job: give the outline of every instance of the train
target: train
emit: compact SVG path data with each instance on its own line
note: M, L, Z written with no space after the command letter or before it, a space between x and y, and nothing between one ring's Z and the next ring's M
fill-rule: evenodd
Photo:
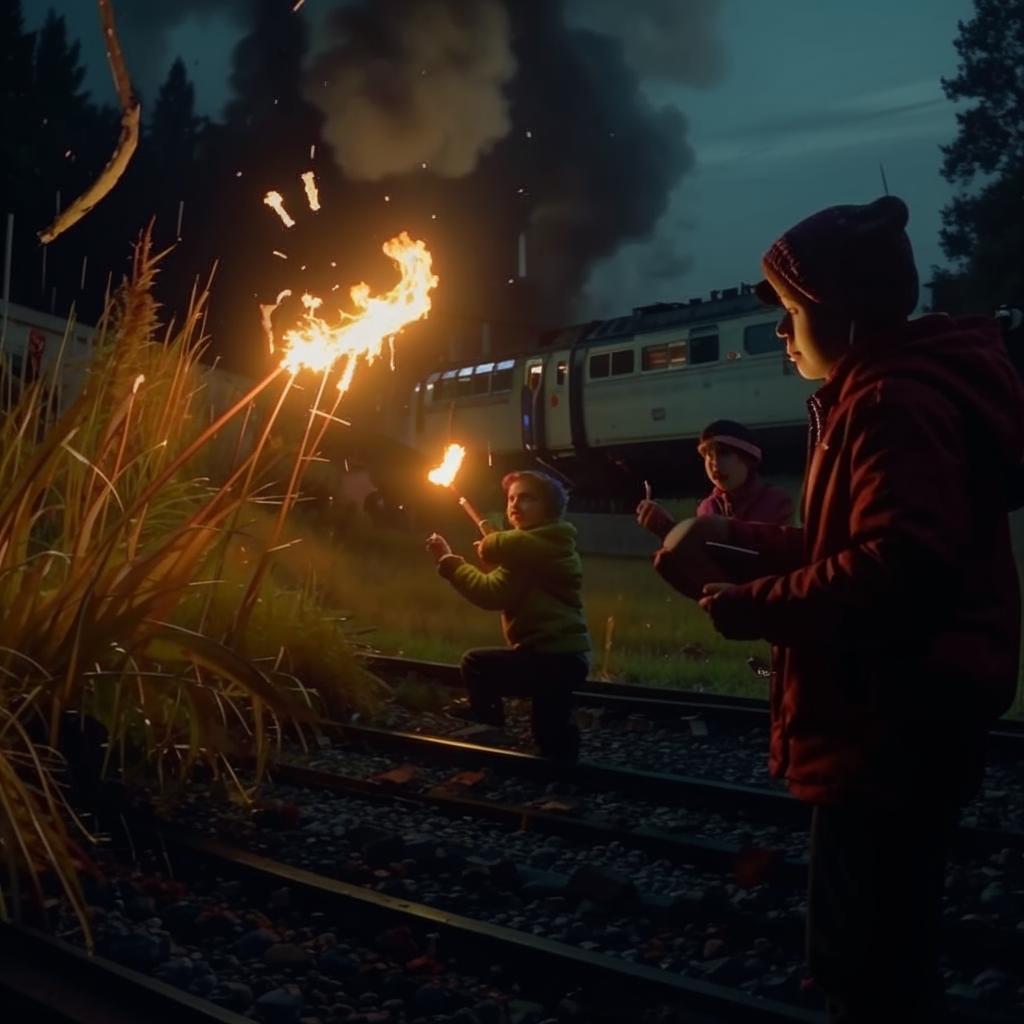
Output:
M816 386L797 375L777 334L778 310L761 305L750 286L742 285L683 303L663 303L635 308L627 315L546 331L529 350L441 365L414 382L380 430L361 431L365 451L356 450L356 430L336 437L338 463L364 465L384 494L400 497L412 472L419 477L423 464L439 461L447 442L461 441L471 452L462 480L492 488L502 472L532 465L546 469L571 484L576 508L614 509L616 499L628 508L643 480L652 484L660 496L692 496L707 488L695 441L705 425L716 418L738 419L756 431L766 451L766 472L773 477L800 477L806 445L806 399ZM7 307L5 347L14 379L45 374L62 351L62 400L66 401L84 379L95 341L93 328L53 316L12 304ZM245 378L216 369L206 377L211 408L219 412L248 388Z
M756 431L766 451L766 469L775 474L800 474L805 452L808 397L817 385L801 378L785 355L784 344L777 334L778 310L761 305L749 284L712 293L710 298L637 307L630 314L548 332L535 349L501 358L445 365L416 382L408 402L403 441L423 456L439 456L449 441L462 442L494 471L532 463L546 467L573 484L575 494L608 493L621 486L633 494L638 480L656 481L660 492L690 493L705 480L694 445L702 429L715 418L737 419Z

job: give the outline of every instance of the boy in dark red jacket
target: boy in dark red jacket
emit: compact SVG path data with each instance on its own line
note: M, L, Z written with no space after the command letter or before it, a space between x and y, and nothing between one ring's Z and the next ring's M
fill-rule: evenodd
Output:
M1008 487L1024 451L1024 394L993 321L932 315L909 321L919 293L903 203L893 196L866 205L830 207L798 223L767 250L759 296L785 310L778 329L800 374L825 383L809 401L810 437L801 529L715 520L716 537L758 551L756 578L740 584L710 583L701 602L721 634L734 639L766 638L775 645L771 695L771 769L797 797L813 803L807 949L812 974L829 999L830 1022L940 1020L936 946L947 849L960 804L980 785L987 729L1013 700L1017 684L1020 638L1020 598L1007 518ZM699 529L682 546L701 544Z

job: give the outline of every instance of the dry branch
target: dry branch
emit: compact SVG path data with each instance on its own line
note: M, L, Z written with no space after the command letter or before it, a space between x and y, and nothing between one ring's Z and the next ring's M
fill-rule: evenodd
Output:
M120 138L114 153L94 183L68 207L58 215L51 225L38 235L42 243L48 244L86 215L110 192L122 175L137 148L141 113L140 105L133 91L115 25L111 0L97 0L107 56L122 110Z

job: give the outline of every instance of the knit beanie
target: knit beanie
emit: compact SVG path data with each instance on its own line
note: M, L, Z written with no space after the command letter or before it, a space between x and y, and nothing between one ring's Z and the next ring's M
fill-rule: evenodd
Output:
M808 300L854 318L885 319L907 318L917 305L918 279L911 244L905 229L909 216L906 204L896 196L885 196L865 205L836 205L819 211L796 224L775 241L762 258L762 266ZM755 286L756 295L766 304L781 305L779 297L767 279Z
M724 419L711 422L701 433L697 449L702 455L705 444L715 443L728 447L752 457L759 465L763 459L763 452L755 434L748 428L738 422Z

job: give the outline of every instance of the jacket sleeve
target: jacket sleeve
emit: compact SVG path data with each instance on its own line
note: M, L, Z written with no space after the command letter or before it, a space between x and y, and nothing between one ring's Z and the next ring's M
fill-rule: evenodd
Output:
M759 575L775 575L791 572L805 564L804 531L799 527L759 522L748 522L732 519L730 523L730 541L739 546L756 550L761 554L758 563Z
M908 615L940 613L944 594L956 587L970 550L970 522L965 439L956 410L929 388L909 382L884 384L865 395L850 412L849 446L849 541L843 548L815 562L783 574L761 578L720 594L711 615L726 636L762 637L779 644L817 643L840 647L873 646L907 621Z
M522 597L525 589L519 576L500 566L486 574L458 556L449 555L441 559L438 566L438 573L448 580L456 591L478 608L491 611L502 611L515 605Z

